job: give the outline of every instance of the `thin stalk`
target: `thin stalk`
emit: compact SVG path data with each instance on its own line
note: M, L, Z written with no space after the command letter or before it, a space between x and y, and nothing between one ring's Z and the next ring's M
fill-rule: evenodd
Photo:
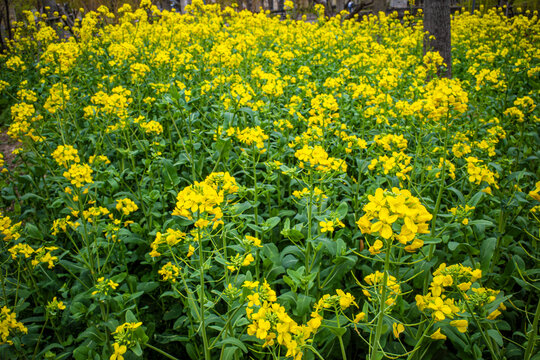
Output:
M526 360L530 360L534 352L535 345L536 339L538 332L538 326L540 315L540 302L539 302L536 309L535 316L533 321L532 330L528 337L527 346L525 353L524 359Z
M382 333L383 321L386 305L387 286L388 274L389 266L390 262L391 240L389 239L387 243L385 258L384 272L383 276L382 285L382 290L380 302L380 306L376 328L376 331L374 341L372 345L373 349L373 353L371 355L371 360L377 360L379 351L379 343Z
M308 207L307 212L308 210L308 234L306 242L305 263L305 269L304 273L306 277L309 273L310 263L311 250L312 244L311 245L312 238L312 219L313 213L312 215L313 192L314 192L313 185L313 174L310 169L309 182L309 188ZM309 290L308 283L306 283L304 288L306 297L308 294Z
M466 306L467 310L471 315L483 338L488 348L490 353L491 353L492 359L499 359L499 358L493 349L493 345L489 338L486 335L477 318L474 314L468 303L465 298L463 292L460 291L460 294Z
M37 354L37 350L38 350L41 339L47 323L48 321L48 317L47 315L44 323L42 327L33 353L32 359L35 359Z
M340 346L342 357L343 360L347 360L347 358L344 345L342 338L342 335L340 335L339 334L338 339ZM339 316L337 313L337 308L336 310L336 315L337 327L340 328L340 325Z
M210 354L208 344L207 334L206 333L205 316L204 304L205 306L204 281L204 257L202 240L200 227L198 231L199 249L199 260L200 282L199 300L200 306L201 332L203 340L203 346L204 356L205 360L210 360Z
M151 345L147 343L143 345L159 353L167 358L174 360L179 360L179 359L169 354L162 350Z
M427 326L421 334L420 338L416 338L417 342L414 348L410 353L408 357L408 359L414 359L415 357L416 352L420 349L424 339L431 328L432 324L434 323L433 319L432 319L428 326ZM420 333L420 331L417 332Z
M252 150L253 154L253 170L254 190L254 201L255 209L254 207L255 220L255 224L258 228L259 225L258 216L258 207L257 203L258 199L257 175L256 164L257 166L256 152L255 143Z
M504 214L502 203L501 202L501 207L499 215L498 223L498 227L497 242L489 269L489 273L492 273L494 268L498 262L500 257L500 253L501 243L505 229Z
M443 191L445 187L446 175L446 169L447 151L445 150L443 157L443 162L440 177L440 183L437 197L432 219L431 226L431 234L433 234L436 228L436 223L438 214L441 204ZM445 137L443 150L448 148L449 135L448 124L448 113L444 124L445 130ZM431 261L435 248L435 244L430 244L428 252L428 256L427 261ZM429 272L426 272L424 280L423 289L423 293L425 294L428 287L429 276Z

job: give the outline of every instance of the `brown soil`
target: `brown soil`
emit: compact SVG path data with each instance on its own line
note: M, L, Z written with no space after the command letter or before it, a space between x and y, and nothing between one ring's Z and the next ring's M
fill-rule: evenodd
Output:
M14 158L16 157L11 152L22 145L18 142L10 138L5 131L0 131L0 153L2 153L4 157L6 167L11 170L15 167Z

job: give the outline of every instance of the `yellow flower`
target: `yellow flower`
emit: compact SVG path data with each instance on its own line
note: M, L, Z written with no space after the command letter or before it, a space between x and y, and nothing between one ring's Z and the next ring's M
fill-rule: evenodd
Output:
M122 198L124 199L119 199L117 200L116 209L121 212L125 215L129 215L129 214L138 210L138 207L131 199L127 198Z
M443 321L447 316L451 316L453 312L451 307L443 301L440 297L436 297L433 302L428 305L428 308L434 310L433 315L435 319L435 321Z
M458 289L465 292L466 291L471 287L472 284L469 280L468 282L462 283L461 283L457 285Z
M341 289L337 289L336 292L339 297L339 302L342 309L344 309L348 308L352 304L356 305L354 296L351 295L353 294L348 293L344 293Z
M56 311L57 310L65 310L66 306L64 305L62 301L58 301L57 298L58 297L54 297L52 301L48 302L47 307L47 309L49 312L54 314Z
M120 345L117 343L113 343L114 353L111 355L110 360L122 360L125 358L122 356L127 350L127 349L126 345Z
M74 164L70 166L68 170L63 173L63 176L69 180L71 184L79 188L85 185L85 183L94 183L91 175L93 171L88 164Z
M467 331L468 323L468 321L466 320L455 320L450 322L450 325L456 327L459 332L464 333Z
M395 338L399 338L400 334L404 332L404 325L400 323L393 323L393 334Z
M271 325L269 321L263 319L259 319L258 322L258 327L256 333L257 338L261 339L265 339L267 336L268 329L269 330L270 330Z
M256 247L262 247L261 242L261 240L257 238L252 236L246 235L245 237L248 243Z
M319 224L321 228L321 231L322 233L327 232L333 232L334 230L334 222L330 220L331 221L321 221Z
M369 248L369 252L373 255L380 253L383 246L384 245L382 241L380 240L376 240L373 245Z
M65 145L60 145L52 154L53 157L58 164L63 167L67 168L70 162L76 163L80 163L80 159L78 155L78 151L72 146L68 145L64 146Z
M440 328L434 332L434 333L430 335L430 338L436 340L443 340L447 339L446 335L445 335L440 332Z
M357 323L365 319L366 318L366 314L363 312L359 312L361 313L358 313L355 317L353 321L355 323Z
M252 254L250 252L243 260L242 262L242 266L249 266L255 260Z

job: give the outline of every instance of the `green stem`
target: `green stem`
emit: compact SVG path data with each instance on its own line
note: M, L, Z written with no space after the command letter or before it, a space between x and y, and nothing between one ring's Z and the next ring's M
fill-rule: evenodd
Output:
M388 277L388 273L390 261L391 242L390 238L387 243L385 258L384 272L381 287L382 285L382 290L380 302L379 307L379 311L376 328L375 338L373 344L371 344L373 349L373 353L371 355L371 360L378 360L379 350L380 345L379 343L382 333L384 315L386 308L387 283Z
M255 224L258 228L259 225L258 216L258 206L257 201L258 203L258 197L257 176L257 171L256 167L257 163L256 154L256 148L254 144L252 149L253 153L253 169L254 189L254 208L255 220Z
M467 310L471 315L483 338L488 348L490 353L491 353L492 359L499 359L499 358L493 349L493 345L489 338L486 335L477 318L473 312L465 298L464 294L460 290L460 294L466 306Z
M498 222L498 227L497 242L489 269L489 273L492 273L494 268L498 262L500 257L500 253L501 243L505 229L504 213L502 204L501 200L501 205Z
M46 316L46 319L41 329L41 331L38 338L36 345L34 349L34 351L32 359L35 359L36 357L37 351L39 347L40 342L45 328L48 321L48 316Z
M179 359L169 354L162 350L151 345L147 343L143 345L159 353L167 358L174 360L179 360Z
M414 359L415 357L416 352L420 349L424 339L431 328L434 322L433 319L432 319L428 326L427 326L421 334L421 337L416 339L417 341L416 345L410 353L408 357L408 359ZM417 332L420 333L420 332L421 331Z
M342 335L340 335L339 334L338 339L340 346L342 357L343 360L347 360L347 358L344 345L342 338ZM340 328L339 314L337 314L337 308L336 311L336 315L337 327Z
M199 300L200 306L201 332L203 340L203 346L204 356L205 360L210 360L210 354L208 345L208 341L206 332L205 317L205 312L204 307L205 303L204 284L204 257L202 240L201 233L200 229L198 230L199 246L199 260L200 282Z
M443 162L440 175L440 183L437 197L432 219L431 226L431 234L432 236L436 229L436 223L439 211L441 204L443 191L445 187L446 175L446 169L447 151L445 150L443 157ZM445 130L445 136L444 145L443 149L449 149L448 148L449 135L448 124L448 115L447 115L444 126ZM431 243L429 247L427 262L429 263L432 260L435 248L435 244ZM423 290L424 295L427 292L429 280L429 273L431 272L426 272L424 279Z
M540 302L539 302L536 309L535 316L533 322L532 329L529 335L527 343L527 347L525 353L524 359L526 360L530 360L534 352L535 345L536 339L538 332L538 326L540 315Z
M313 185L313 174L310 169L309 182L309 188L308 207L307 212L308 220L307 224L308 228L308 234L306 242L305 263L305 269L304 274L306 277L309 273L310 263L311 250L312 244L311 245L312 239L312 219L313 213L312 215L313 192L314 192ZM308 293L309 291L309 285L310 284L306 283L304 288L306 297L310 295Z

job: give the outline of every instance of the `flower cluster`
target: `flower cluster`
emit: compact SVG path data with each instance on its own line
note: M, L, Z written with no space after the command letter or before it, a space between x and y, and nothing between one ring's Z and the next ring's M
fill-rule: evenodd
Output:
M178 276L179 276L180 272L180 268L169 261L169 262L162 266L162 267L158 272L162 277L163 282L164 281L170 281L173 283L175 283Z
M93 105L84 108L85 116L88 117L101 114L108 116L115 116L122 120L128 117L127 112L129 104L132 102L131 95L131 91L120 86L119 86L112 89L112 93L109 95L103 91L99 91L91 98Z
M3 216L0 211L0 233L2 236L2 240L6 242L13 241L19 239L21 235L20 235L19 231L21 224L21 222L13 224L11 219L7 216Z
M193 185L188 186L178 193L176 206L171 215L181 216L191 220L195 217L197 220L195 226L199 228L205 228L211 221L214 228L222 223L221 219L223 215L221 206L226 200L226 195L232 194L238 191L235 179L227 173L212 173L202 182L197 182Z
M314 202L320 202L328 198L324 193L322 190L315 186L312 193L308 188L304 188L301 190L295 190L292 195L297 198L302 199L307 198L311 195Z
M9 127L7 134L13 139L21 141L27 138L35 142L43 141L43 137L37 134L33 124L38 122L43 119L43 115L37 115L34 105L23 102L11 106L11 112L12 122Z
M87 164L74 164L69 167L69 169L62 174L66 179L70 181L71 184L78 188L81 188L87 184L93 183L92 175L93 169Z
M460 205L458 207L454 207L450 209L449 210L450 213L455 216L457 221L461 222L464 225L468 225L469 221L468 217L472 215L472 211L476 208L471 206L467 205L464 206Z
M70 99L70 93L71 91L69 87L64 84L58 83L52 86L49 91L49 96L46 100L44 107L46 110L52 114L55 114L59 110L65 109Z
M158 122L154 120L150 120L152 121L144 122L140 122L138 123L140 127L144 130L146 134L151 134L158 135L162 133L163 133L163 126Z
M142 325L142 322L127 322L118 326L112 334L115 338L115 342L119 345L124 345L128 347L135 345L136 341L134 332Z
M416 295L416 304L419 310L425 313L430 314L435 322L441 322L447 319L457 319L449 322L450 325L455 327L461 332L467 331L468 323L467 317L473 314L467 315L467 312L473 311L478 315L484 316L491 321L501 314L500 310L504 310L505 306L502 302L497 309L488 314L486 311L486 306L495 300L500 291L477 286L476 282L482 277L482 272L478 269L474 270L471 268L459 264L448 266L443 262L433 273L433 278L427 295ZM439 330L431 336L435 339L445 339L446 337Z
M38 247L36 250L29 245L24 243L19 243L9 248L8 250L13 260L17 259L21 254L24 259L28 259L32 257L30 263L34 268L41 263L47 263L50 270L55 266L54 262L58 260L58 256L53 256L51 252L59 249L58 247L52 246Z
M80 158L79 158L77 149L70 145L59 145L56 149L52 154L52 156L58 165L67 169L71 163L76 163L76 164L80 163Z
M261 153L265 152L264 147L264 142L270 138L259 125L255 127L246 127L242 129L232 127L226 130L227 136L234 136L239 141L244 144L248 146L254 145L257 149Z
M305 325L300 325L289 316L283 306L277 303L276 293L270 287L266 281L262 284L246 281L243 286L251 290L251 294L247 298L249 302L246 311L250 324L247 331L249 335L257 337L259 339L264 340L263 347L267 347L276 345L276 343L287 348L286 357L291 357L296 360L302 359L303 353L303 347L309 343L317 331L321 324L322 317L316 311L312 313L312 319Z
M157 232L155 240L151 244L152 251L150 253L150 257L157 257L161 256L163 252L167 251L182 241L190 241L190 239L186 238L187 234L179 230L168 228L165 233ZM189 245L189 249L188 258L195 250L192 245Z
M48 302L46 307L47 313L51 315L51 316L55 316L59 310L60 311L67 309L63 301L58 301L56 296L55 298L54 296L53 300Z
M374 141L377 145L382 147L384 150L389 151L396 150L401 151L407 149L408 143L407 139L405 139L403 135L386 134L388 135L377 135L374 137Z
M406 180L410 177L406 174L412 171L412 167L410 164L412 157L402 152L392 152L392 156L383 155L373 159L368 167L369 170L376 170L380 174L389 175L394 175L401 180Z
M16 321L16 313L12 311L4 305L0 311L0 345L7 344L11 345L14 342L9 338L14 336L18 332L26 334L28 331L26 327L20 322Z
M537 181L535 185L535 189L531 190L528 194L529 196L535 200L540 201L540 181Z
M449 115L452 111L457 114L462 114L468 109L468 93L464 91L459 80L455 79L449 79L445 78L439 79L437 78L429 83L426 87L426 97L424 101L423 108L427 114L427 118L431 120L435 123L439 122Z
M381 296L383 291L383 287L386 286L387 290L387 296L385 302L387 306L391 306L395 305L398 296L401 295L401 288L395 277L387 273L386 285L383 285L384 276L384 272L375 271L375 272L364 277L364 281L369 285L362 290L364 295L371 301L377 301Z
M420 202L418 198L414 197L408 190L393 188L391 191L378 188L374 195L368 195L369 203L362 208L366 213L356 222L363 234L371 234L378 233L380 237L390 242L394 239L398 240L400 244L405 245L405 251L414 252L423 245L423 241L417 238L417 234L425 234L429 232L427 221L432 220L432 216ZM377 239L369 251L373 254L379 253L383 246L383 242Z
M97 283L95 285L96 291L95 289L92 293L93 296L98 295L104 295L106 296L111 294L111 292L115 290L119 285L119 284L110 279L103 277L101 277L97 279Z
M131 199L127 198L124 198L116 200L116 209L126 216L138 210L138 206Z
M495 172L490 171L487 166L483 164L483 161L474 157L466 157L467 165L467 171L469 175L469 181L474 184L479 185L484 182L498 189L499 187L496 180L499 176L499 174Z
M295 157L300 160L299 166L303 169L306 165L313 168L318 171L325 172L335 171L340 172L346 172L347 168L347 163L343 160L328 156L328 154L321 146L317 145L313 146L305 145L303 147L295 152Z

